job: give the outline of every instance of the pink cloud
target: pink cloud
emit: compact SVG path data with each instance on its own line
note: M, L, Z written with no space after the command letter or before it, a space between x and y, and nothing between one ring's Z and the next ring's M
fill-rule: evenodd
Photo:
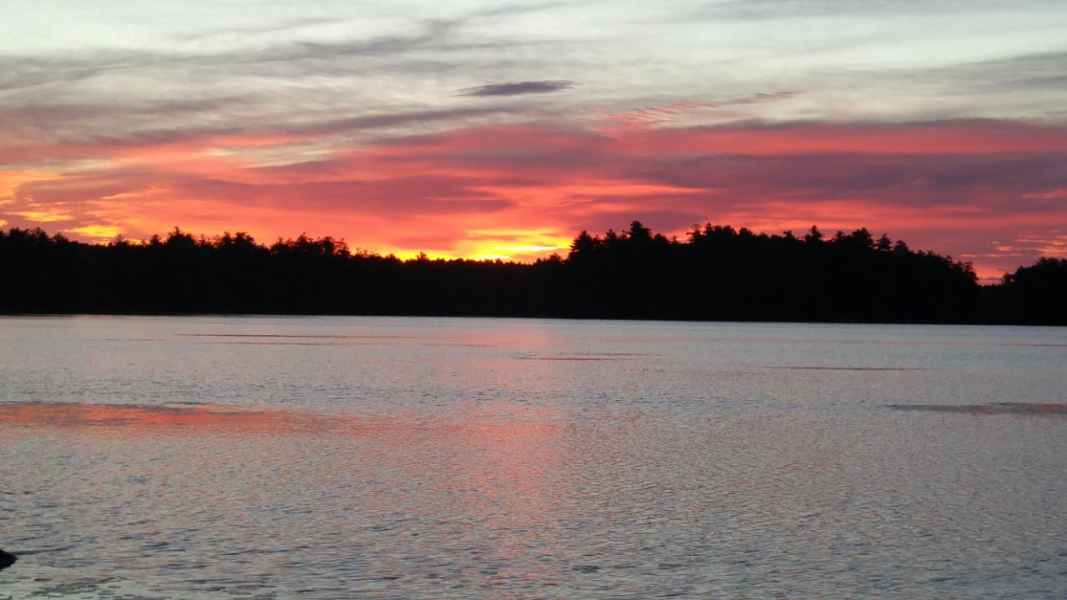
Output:
M14 226L35 226L33 215L60 214L71 217L59 224L73 235L117 231L135 238L174 227L209 234L246 229L262 239L305 233L345 237L352 246L410 254L425 249L441 255L528 257L566 250L567 241L580 229L622 228L635 217L656 229L682 235L689 224L710 221L768 231L802 230L815 223L828 230L866 226L921 247L973 258L983 276L991 277L1042 256L1062 252L1055 230L1067 227L1063 192L1067 184L1067 128L998 121L958 121L945 123L737 125L727 127L578 129L555 123L471 127L435 134L382 139L357 146L334 146L327 133L310 130L296 133L249 132L119 140L93 145L42 145L28 154L56 161L78 158L80 162L31 169L7 167L0 175L0 217ZM293 148L318 145L316 153L287 164L276 164ZM1046 239L1007 251L997 250L991 240ZM263 166L263 151L273 156L273 166Z

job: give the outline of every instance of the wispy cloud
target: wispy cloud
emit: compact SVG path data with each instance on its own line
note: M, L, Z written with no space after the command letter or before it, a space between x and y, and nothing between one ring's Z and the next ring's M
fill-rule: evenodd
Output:
M950 1L932 2L921 0L870 0L863 2L850 2L838 0L715 0L704 3L695 10L686 12L687 18L703 17L711 19L721 19L725 18L770 20L779 19L855 16L906 16L940 14L958 14L967 10L989 10L1002 9L1006 6L998 0L968 0L964 2ZM1049 7L1049 0L1018 0L1011 10L1027 7Z
M532 94L541 94L552 93L571 89L575 85L573 81L561 80L543 80L539 81L528 81L488 84L462 90L460 95L478 97L513 96Z
M199 41L220 37L251 37L269 34L274 34L323 25L333 25L340 22L337 18L308 17L258 25L246 26L236 26L195 31L176 35L175 39L182 42Z

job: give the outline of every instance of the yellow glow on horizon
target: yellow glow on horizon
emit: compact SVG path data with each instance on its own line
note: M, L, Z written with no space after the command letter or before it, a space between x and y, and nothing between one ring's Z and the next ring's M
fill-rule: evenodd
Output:
M120 232L118 227L110 225L88 225L83 227L73 228L68 231L94 238L115 238Z
M386 247L376 251L385 256L392 255L402 260L417 259L421 253L431 260L451 260L458 259L482 261L492 261L497 260L523 262L532 262L538 258L546 258L554 253L564 255L568 252L572 241L569 237L556 234L546 235L540 230L478 230L466 232L477 239L459 240L453 249L445 250L425 250L390 247ZM500 235L494 239L486 234L493 233Z
M526 230L500 229L502 230L475 230L467 233L478 240L472 243L459 243L459 249L462 255L473 260L515 260L521 262L530 262L538 258L546 258L553 253L563 253L569 249L571 242L569 237L561 236L553 231L544 229Z
M535 255L542 255L547 256L553 253L569 248L569 246L525 244L500 244L483 247L468 255L471 260L510 260L520 257L526 258Z

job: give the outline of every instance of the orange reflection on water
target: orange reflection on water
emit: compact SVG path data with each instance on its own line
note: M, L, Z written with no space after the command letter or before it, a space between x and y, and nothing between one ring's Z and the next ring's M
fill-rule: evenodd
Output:
M0 426L9 425L28 427L58 427L91 430L105 430L120 428L128 434L165 432L169 430L194 431L220 430L250 432L314 431L335 428L341 424L333 419L311 415L300 415L282 411L245 410L215 405L162 406L60 403L0 403ZM355 425L350 421L347 426Z
M513 585L541 587L560 583L562 564L552 558L559 554L563 533L559 522L560 502L572 492L573 482L566 464L574 460L564 439L566 429L562 412L551 405L530 406L508 401L469 403L460 408L457 425L445 429L430 443L446 452L450 459L425 465L409 464L408 475L417 480L437 480L443 505L454 502L453 513L480 516L476 537L485 546L484 566L496 572L492 577L495 589L482 591L481 598L507 598L500 591ZM427 473L427 469L442 469L438 474ZM437 510L430 507L430 517Z
M441 415L394 414L370 416L333 415L278 409L254 409L206 404L160 406L62 403L0 403L0 434L8 430L64 429L87 435L126 439L172 435L180 436L250 434L304 434L360 437L353 459L362 463L354 471L385 478L396 472L398 486L419 481L418 493L382 497L389 510L428 520L450 521L468 533L456 546L482 551L481 567L493 570L491 590L484 590L484 598L503 598L499 591L514 584L535 588L564 582L570 566L558 559L565 530L560 521L566 499L574 494L574 472L567 466L577 459L566 439L568 416L556 406L533 406L505 401L460 403L453 412Z

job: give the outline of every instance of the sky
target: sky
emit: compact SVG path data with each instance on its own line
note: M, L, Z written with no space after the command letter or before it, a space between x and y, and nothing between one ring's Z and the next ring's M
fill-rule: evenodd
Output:
M4 0L0 52L0 227L38 227L86 241L105 242L120 234L134 241L177 228L209 236L244 230L266 243L303 234L344 238L351 248L394 254L523 260L562 253L580 230L624 229L633 219L681 239L692 225L710 222L768 232L867 228L971 263L987 282L1043 256L1067 257L1067 3L1060 0L814 0L530 1L188 0L172 3L113 0Z

